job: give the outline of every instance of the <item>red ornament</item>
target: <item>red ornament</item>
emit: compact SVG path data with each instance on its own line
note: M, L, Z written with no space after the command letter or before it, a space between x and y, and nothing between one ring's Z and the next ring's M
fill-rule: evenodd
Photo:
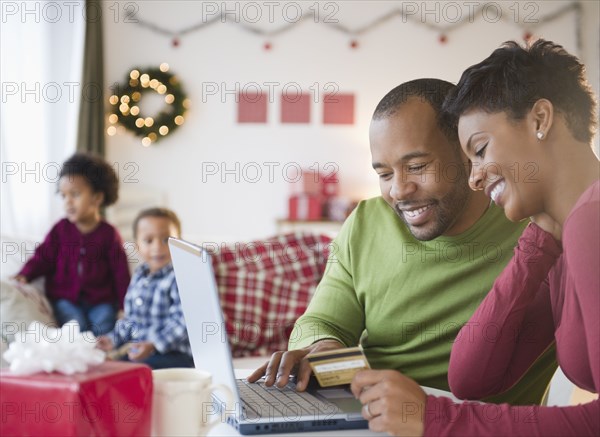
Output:
M172 46L174 47L178 47L180 44L180 40L176 37L174 38L173 38L172 42Z
M353 49L354 49L358 48L359 44L358 41L354 40L353 39L350 43L350 47Z
M533 36L531 32L528 31L523 34L523 38L525 42L528 42Z
M443 34L441 35L440 35L438 39L441 44L445 44L447 41L447 36Z
M265 51L269 51L273 48L272 47L271 43L268 42L264 44L264 49Z

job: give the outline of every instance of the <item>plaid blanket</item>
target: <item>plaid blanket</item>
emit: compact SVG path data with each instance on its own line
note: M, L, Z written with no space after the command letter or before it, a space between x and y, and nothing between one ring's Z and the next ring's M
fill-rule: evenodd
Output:
M302 233L295 233L277 236L266 240L232 244L210 249L213 256L213 265L233 355L237 357L253 355L267 355L278 350L286 350L289 336L298 317L304 313L317 285L323 274L329 253L331 239L325 236Z

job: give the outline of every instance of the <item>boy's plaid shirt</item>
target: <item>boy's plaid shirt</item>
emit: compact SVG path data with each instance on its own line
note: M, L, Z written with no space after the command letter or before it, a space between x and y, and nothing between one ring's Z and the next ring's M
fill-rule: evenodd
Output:
M150 341L159 353L178 351L192 355L173 268L170 264L151 274L146 263L136 269L126 294L124 306L125 312L125 317L117 322L114 330L110 335L116 348L127 342Z

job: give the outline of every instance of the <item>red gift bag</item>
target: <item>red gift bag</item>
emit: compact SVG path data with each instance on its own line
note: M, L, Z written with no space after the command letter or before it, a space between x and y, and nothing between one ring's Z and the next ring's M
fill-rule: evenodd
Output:
M149 436L151 431L152 393L152 375L151 368L141 364L114 362L107 362L89 369L86 373L67 375L56 373L42 373L26 376L17 376L4 369L0 373L0 402L1 408L0 435L5 436Z

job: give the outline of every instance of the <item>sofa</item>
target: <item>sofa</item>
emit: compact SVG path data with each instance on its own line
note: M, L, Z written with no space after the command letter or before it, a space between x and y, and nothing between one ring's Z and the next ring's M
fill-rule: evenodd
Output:
M328 236L297 232L255 241L226 244L205 243L205 247L212 255L215 277L219 290L232 352L235 357L268 355L277 350L285 349L295 320L304 312L324 271L328 258L331 240ZM2 238L2 277L0 295L0 316L3 352L17 331L25 330L31 321L37 320L46 324L56 324L49 304L43 292L43 280L37 280L31 284L21 285L9 280L10 276L16 274L35 248L35 243L20 238ZM139 262L133 255L130 260L130 268L135 269Z
M274 236L263 240L219 245L212 243L203 245L212 255L214 269L233 355L237 357L256 356L267 356L275 351L285 349L295 320L303 314L324 272L330 251L333 243L329 236L298 232ZM6 279L17 272L35 247L34 243L22 239L2 238L2 277L0 295L0 319L2 330L1 356L16 330L25 329L31 321L37 320L47 324L55 324L51 308L43 293L43 281L39 280L24 286L17 286ZM548 391L547 405L562 406L589 402L599 396L575 387L558 368ZM132 256L129 263L132 269L137 266L138 260ZM0 359L1 368L8 364Z

